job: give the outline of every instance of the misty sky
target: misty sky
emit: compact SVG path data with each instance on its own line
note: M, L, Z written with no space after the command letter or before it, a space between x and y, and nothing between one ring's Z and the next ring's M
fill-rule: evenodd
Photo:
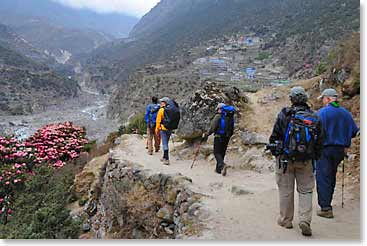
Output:
M95 11L99 13L109 13L114 12L123 13L132 16L141 17L157 4L161 0L51 0L57 2L58 2L64 5L75 8L82 9L87 9Z

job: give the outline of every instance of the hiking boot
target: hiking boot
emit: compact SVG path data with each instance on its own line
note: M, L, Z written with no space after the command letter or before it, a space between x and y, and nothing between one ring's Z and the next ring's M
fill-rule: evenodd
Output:
M318 212L317 210L317 215L321 217L332 219L333 217L334 219L333 212L332 210L328 210L324 211L325 210L319 210Z
M166 165L170 165L170 164L169 160L164 159L163 164Z
M302 232L302 235L307 236L312 236L312 231L309 223L302 221L304 222L300 222L299 226Z
M229 166L225 164L223 168L221 174L222 172L222 176L226 176L227 174L227 170L229 167Z
M287 229L292 229L293 227L293 226L292 222L285 223L281 222L280 217L277 221L278 225Z
M221 172L216 170L217 169L213 170L216 172L214 173L221 174Z

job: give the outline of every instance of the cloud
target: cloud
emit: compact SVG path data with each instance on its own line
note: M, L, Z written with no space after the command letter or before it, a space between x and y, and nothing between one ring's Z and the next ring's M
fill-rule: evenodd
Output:
M146 13L157 4L161 0L51 0L57 2L70 7L80 9L87 9L92 10L99 13L122 13L133 16L140 17Z

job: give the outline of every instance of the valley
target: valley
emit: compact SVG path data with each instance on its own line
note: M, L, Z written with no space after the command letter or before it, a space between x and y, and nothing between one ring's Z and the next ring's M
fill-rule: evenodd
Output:
M82 89L77 98L74 98L67 101L58 103L53 106L49 106L40 112L28 115L12 116L0 116L0 131L2 134L9 135L14 134L17 139L24 139L32 135L37 130L43 126L48 124L69 121L71 121L76 124L83 126L87 129L87 134L88 138L95 140L99 143L103 142L110 133L118 130L119 126L118 121L107 119L106 114L106 109L108 101L108 97L92 91L84 91Z

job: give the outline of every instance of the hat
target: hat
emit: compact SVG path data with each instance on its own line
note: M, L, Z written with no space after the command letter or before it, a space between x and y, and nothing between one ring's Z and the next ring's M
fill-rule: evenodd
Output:
M160 102L166 102L167 103L170 99L168 97L164 97L160 99Z
M300 95L304 95L307 96L306 92L304 88L300 86L295 86L297 87L293 87L290 92L290 96L293 97Z
M219 103L216 108L216 110L220 109L226 105L223 103Z
M328 88L330 89L325 89L322 93L318 98L319 99L321 99L326 96L327 97L338 97L338 94L336 90L332 88Z

